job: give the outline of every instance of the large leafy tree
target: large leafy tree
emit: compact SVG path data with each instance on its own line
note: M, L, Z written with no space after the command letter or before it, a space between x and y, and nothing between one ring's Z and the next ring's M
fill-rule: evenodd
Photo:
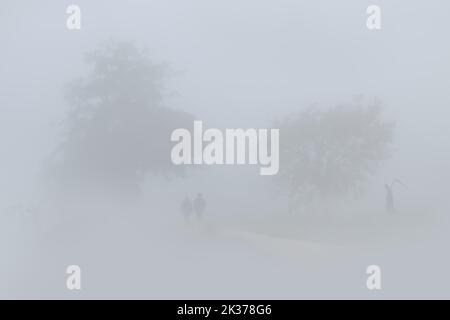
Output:
M170 134L174 128L187 126L193 119L189 114L166 107L164 101L164 82L167 71L167 65L154 63L141 51L130 43L111 43L85 55L85 61L91 71L87 77L78 79L68 86L66 95L70 108L66 121L66 131L53 159L52 171L59 181L69 185L86 185L98 187L119 188L123 190L136 191L147 173L168 175L179 170L170 162Z
M377 102L367 105L361 102L344 105L325 110L320 110L313 108L290 116L281 122L280 169L279 177L282 186L288 190L290 194L291 206L307 205L316 200L320 201L360 191L372 173L374 173L381 161L389 157L391 150L390 146L393 136L394 124L383 120L381 104Z

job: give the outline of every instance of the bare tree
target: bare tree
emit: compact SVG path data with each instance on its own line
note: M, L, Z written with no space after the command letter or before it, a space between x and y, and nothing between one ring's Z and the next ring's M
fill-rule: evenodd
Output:
M393 138L394 124L383 120L381 113L382 109L379 101L366 106L362 103L353 103L340 106L324 111L313 108L286 118L280 125L281 132L280 161L280 181L282 186L289 190L291 206L307 205L316 200L323 200L360 190L381 161L389 156L391 152L390 144Z

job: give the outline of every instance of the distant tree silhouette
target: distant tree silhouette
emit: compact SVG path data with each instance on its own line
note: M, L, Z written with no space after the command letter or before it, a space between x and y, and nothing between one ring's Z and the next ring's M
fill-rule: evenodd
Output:
M325 111L312 108L300 113L288 117L280 123L280 167L279 180L282 186L290 192L291 209L301 205L307 206L315 200L323 200L353 192L360 191L370 174L374 172L380 162L391 154L390 144L393 138L394 124L383 120L381 115L382 105L378 102L365 106L362 102L339 106Z
M104 187L116 187L123 190L136 191L147 173L168 175L172 173L180 174L180 169L173 166L170 160L170 135L173 129L187 126L193 121L191 115L164 106L164 80L167 73L167 65L153 63L145 54L129 43L110 43L85 55L85 61L92 71L88 77L77 80L67 87L66 96L70 109L66 121L66 130L64 136L55 153L51 165L53 176L65 184L72 185L77 184Z

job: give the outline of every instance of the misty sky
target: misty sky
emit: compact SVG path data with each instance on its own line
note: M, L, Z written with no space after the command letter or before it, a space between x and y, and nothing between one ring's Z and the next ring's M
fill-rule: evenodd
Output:
M388 115L397 121L398 164L403 171L407 160L408 174L431 184L438 182L431 177L438 172L448 177L449 155L447 151L449 128L446 115L450 97L446 81L450 72L449 54L450 46L446 38L450 23L445 14L450 5L447 1L431 1L426 4L420 1L376 1L383 9L382 31L370 32L365 28L366 9L370 1L197 1L128 1L125 6L122 1L79 1L82 12L82 31L70 33L65 26L67 1L53 2L3 1L1 11L0 95L2 142L9 149L3 163L21 163L29 169L43 156L38 150L47 150L65 107L62 97L62 89L67 82L83 73L82 55L107 39L129 40L148 49L155 61L167 61L179 74L168 83L168 90L179 95L167 99L167 104L192 112L211 126L251 126L264 125L289 112L316 103L326 106L351 100L354 96L379 97L386 103Z

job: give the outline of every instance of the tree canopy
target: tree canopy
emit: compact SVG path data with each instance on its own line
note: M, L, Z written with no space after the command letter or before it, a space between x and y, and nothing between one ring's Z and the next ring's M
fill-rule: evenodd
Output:
M88 76L76 80L67 87L66 96L70 108L67 116L64 137L56 150L53 165L53 171L60 181L67 183L87 183L102 186L115 186L132 190L138 188L147 173L168 175L172 173L178 174L181 169L173 166L170 160L170 133L176 128L186 126L194 119L190 114L169 108L164 104L164 82L168 69L167 65L152 62L147 55L129 43L111 43L85 55L85 61L91 72Z
M390 145L393 138L394 124L382 119L382 107L378 101L372 104L353 103L336 107L326 110L311 108L288 117L281 122L280 127L281 140L280 151L280 184L289 191L292 199L296 199L298 203L306 204L314 199L323 199L347 194L351 192L360 190L369 177L376 169L381 161L389 157L391 150Z

